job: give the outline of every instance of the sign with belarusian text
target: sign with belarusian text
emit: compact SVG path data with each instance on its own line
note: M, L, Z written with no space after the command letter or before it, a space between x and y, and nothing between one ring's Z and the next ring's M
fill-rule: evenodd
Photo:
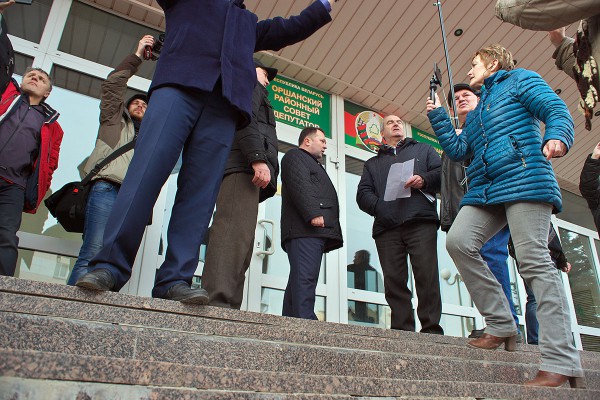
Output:
M324 92L308 86L288 78L277 76L271 83L268 88L269 92L269 99L274 109L276 121L302 129L309 126L314 126L319 127L324 130L326 137L331 138L331 96Z

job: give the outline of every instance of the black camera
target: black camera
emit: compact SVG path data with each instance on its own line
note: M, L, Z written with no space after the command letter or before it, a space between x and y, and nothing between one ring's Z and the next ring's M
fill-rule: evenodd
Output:
M154 61L158 60L161 51L164 44L165 34L161 33L155 40L153 46L146 46L144 50L143 58L146 60L150 60Z

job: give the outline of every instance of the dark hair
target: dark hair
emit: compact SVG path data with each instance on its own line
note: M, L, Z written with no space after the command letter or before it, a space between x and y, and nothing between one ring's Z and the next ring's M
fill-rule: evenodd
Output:
M303 142L305 138L309 137L313 137L317 132L318 131L324 132L321 128L317 127L307 127L303 129L302 130L299 136L298 142L298 146L302 145Z

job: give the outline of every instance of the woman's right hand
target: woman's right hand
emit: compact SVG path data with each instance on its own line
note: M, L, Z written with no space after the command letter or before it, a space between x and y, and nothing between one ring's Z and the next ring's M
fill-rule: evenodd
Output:
M439 97L436 92L434 95L435 99L435 105L431 98L428 98L426 104L427 113L439 107L440 107L440 101Z

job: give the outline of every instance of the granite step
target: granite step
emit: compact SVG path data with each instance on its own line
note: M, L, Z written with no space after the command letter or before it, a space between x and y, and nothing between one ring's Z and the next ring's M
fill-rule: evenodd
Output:
M535 365L539 363L538 346L518 345L518 352L497 351L493 352L470 349L465 346L466 339L409 332L392 331L383 329L313 321L209 307L186 306L176 302L145 298L140 306L140 297L111 293L91 294L95 300L105 300L97 303L84 302L76 296L91 296L88 292L74 288L34 282L34 286L48 286L52 289L58 289L74 297L47 297L49 289L27 293L0 291L0 311L59 317L68 319L104 322L210 335L323 346L327 347L381 351L392 353L455 357L464 359L512 362ZM583 366L591 370L600 370L600 354L591 352L582 352ZM122 300L127 300L136 306L125 307Z
M0 399L18 398L42 398L46 400L61 399L109 398L138 399L203 399L207 398L258 399L313 399L430 398L526 399L531 400L563 399L578 400L600 398L600 390L574 390L566 388L532 388L519 385L453 381L421 381L372 377L351 377L340 375L309 375L297 373L256 371L241 369L222 368L151 361L129 360L105 357L46 352L11 350L0 350ZM34 397L23 397L24 392Z
M196 333L144 326L77 320L53 317L1 312L0 317L0 347L7 349L40 351L145 361L155 361L182 364L276 372L299 373L309 375L340 375L356 377L377 377L393 379L424 380L448 380L497 383L519 383L532 378L537 373L537 364L460 358L446 355L428 355L393 353L386 351L332 347ZM585 369L588 388L600 390L600 370ZM483 355L491 352L476 350Z
M306 339L312 344L317 337L324 337L328 334L343 335L343 341L350 341L348 345L355 346L367 342L367 348L381 349L385 343L405 344L414 347L416 342L419 352L428 350L422 345L425 341L428 345L453 345L464 348L467 339L463 338L418 333L344 324L296 319L267 314L225 309L206 306L194 306L184 305L178 302L106 292L95 292L72 287L0 276L0 295L4 293L23 294L40 297L33 302L32 313L41 313L45 315L55 315L57 311L55 307L58 303L49 303L51 298L72 301L68 307L59 307L59 310L70 309L74 319L77 312L85 313L90 319L94 316L94 309L83 304L95 304L113 307L112 311L119 320L134 310L153 311L164 317L163 325L169 325L175 327L184 326L186 321L192 325L198 324L198 317L202 317L202 324L197 328L225 335L228 329L232 335L239 335L250 328L254 329L267 340L269 331L281 336L281 328L286 333L295 334L290 340L302 340L302 334L307 335ZM583 352L582 357L600 367L600 353L590 352ZM525 353L539 354L538 346L518 345L518 354ZM100 321L105 320L106 308L95 315ZM18 301L12 306L18 308L24 305ZM5 298L0 303L0 310L4 306ZM462 355L467 356L473 352L469 350ZM187 315L192 318L180 318ZM219 325L219 321L228 323ZM368 339L361 342L360 338ZM182 323L176 324L179 319ZM384 347L390 351L394 350Z
M232 386L215 371L236 371L235 382L243 380L240 374L252 374L258 382L265 376L271 376L273 387L287 387L275 378L297 376L297 381L317 380L338 382L337 391L323 393L296 389L287 392L262 390L264 395L289 396L289 392L310 395L352 395L401 398L420 396L409 388L432 387L426 398L471 396L485 398L564 398L600 398L600 353L581 352L589 390L551 389L534 389L548 393L532 396L520 383L534 376L538 368L539 354L536 346L521 345L517 352L472 350L466 347L464 338L458 338L306 320L203 306L187 306L177 302L111 293L100 293L67 286L0 277L0 361L11 352L32 353L39 360L31 362L41 370L54 357L72 357L68 365L80 360L94 360L90 372L71 379L67 373L39 377L23 374L32 364L20 364L13 358L16 366L21 365L17 379L84 381L97 370L109 371L116 367L109 363L122 363L124 369L134 370L132 366L165 365L183 375L191 368L206 368L196 373L212 375L220 383L213 387L180 386L169 383L126 383L156 390L192 390L180 395L206 399L224 387L240 393L255 389ZM402 390L371 393L363 391L362 386L378 379ZM360 391L354 393L345 392L342 387L353 388L351 382L359 382ZM452 385L456 385L456 390L443 391ZM120 383L102 380L102 384ZM482 394L478 388L487 388Z

